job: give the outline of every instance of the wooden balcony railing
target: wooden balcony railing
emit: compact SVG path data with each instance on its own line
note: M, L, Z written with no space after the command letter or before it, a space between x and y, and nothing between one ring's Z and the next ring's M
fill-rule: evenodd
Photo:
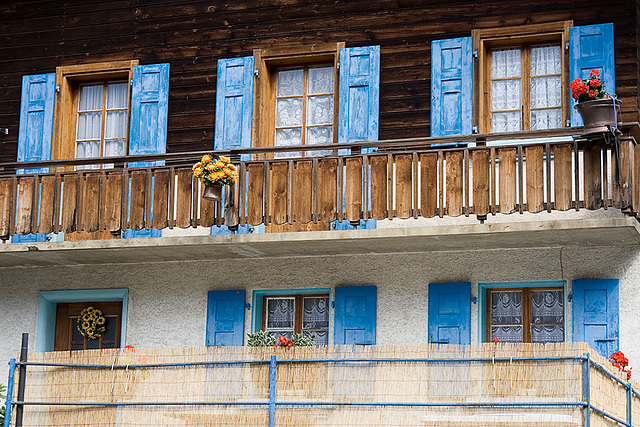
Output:
M606 145L603 140L575 137L562 140L548 138L579 134L580 129L520 132L515 134L485 134L460 137L413 139L313 146L255 148L214 153L231 156L239 167L240 179L234 187L227 187L224 204L201 199L203 187L191 174L191 166L204 153L188 153L112 158L0 164L0 238L6 239L15 234L110 230L114 234L127 229L206 227L225 224L232 228L237 225L326 223L346 220L358 225L360 220L475 215L481 221L491 214L614 208L623 209L633 214L640 211L640 149L635 142L640 128L635 123L621 125L619 163L614 144ZM47 168L42 173L16 174L17 168ZM90 164L113 164L112 168L94 169L78 168ZM146 162L149 166L132 168L128 162ZM329 147L332 155L312 156L319 149L325 155ZM454 145L461 140L476 144ZM299 156L283 158L282 152ZM241 155L252 159L240 161Z

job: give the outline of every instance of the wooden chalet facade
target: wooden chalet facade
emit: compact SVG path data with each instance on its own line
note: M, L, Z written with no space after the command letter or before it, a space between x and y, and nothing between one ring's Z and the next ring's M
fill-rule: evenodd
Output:
M571 0L517 2L388 0L227 2L154 0L74 1L30 0L0 4L0 290L0 361L13 355L21 332L31 332L34 351L119 347L171 347L246 344L246 333L266 329L278 334L313 333L321 344L483 343L495 338L510 342L586 342L603 357L620 349L639 362L640 319L637 286L640 275L640 82L640 6L632 0L593 5ZM570 98L569 81L598 69L608 91L621 99L619 153L606 136L580 136L583 127ZM201 199L202 187L191 175L191 165L206 152L229 155L239 168L240 179L219 204ZM75 335L78 313L88 304L103 304L110 317L110 336L93 343Z

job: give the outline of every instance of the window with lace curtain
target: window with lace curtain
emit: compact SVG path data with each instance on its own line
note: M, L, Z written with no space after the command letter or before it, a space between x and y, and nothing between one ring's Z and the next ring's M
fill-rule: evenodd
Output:
M80 85L79 95L77 115L76 158L85 158L123 156L127 154L127 121L129 108L129 86L127 81L110 81Z
M494 339L498 339L502 342L531 342L535 343L564 342L565 338L564 293L563 288L535 288L503 289L487 289L487 341L490 342Z
M256 90L258 101L254 110L254 145L265 146L291 146L317 144L329 144L337 141L338 67L340 49L344 47L344 43L330 43L303 47L256 49L254 54L258 77ZM292 151L275 153L274 158L330 154L330 151L322 152L317 151L309 152Z
M268 332L274 337L283 336L291 339L294 334L301 333L306 336L315 335L314 343L318 345L325 345L329 343L328 339L330 306L328 293L319 295L289 295L263 296L263 322L262 329Z
M479 52L478 83L478 123L480 132L512 132L524 130L536 130L560 128L564 126L568 117L568 94L567 90L568 72L564 46L568 39L568 28L572 25L571 21L553 23L479 30L474 31L474 48Z

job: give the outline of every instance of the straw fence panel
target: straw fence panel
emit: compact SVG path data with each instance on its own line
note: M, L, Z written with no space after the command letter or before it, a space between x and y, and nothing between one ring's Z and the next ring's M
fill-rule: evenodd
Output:
M29 362L105 365L107 369L28 366L25 402L201 403L197 405L109 406L25 406L24 426L48 425L65 426L257 426L268 425L269 359L274 353L277 357L276 402L296 402L304 406L276 405L275 426L354 426L358 425L421 426L517 426L582 425L582 410L578 407L546 408L383 406L376 403L407 404L434 403L504 403L582 402L582 362L578 360L520 361L493 359L527 357L577 357L591 350L582 343L528 344L487 343L469 346L435 345L309 347L281 349L270 348L222 347L176 349L138 349L134 352L117 350L99 351L38 353L29 355ZM591 369L592 404L625 420L625 389L595 369ZM464 359L487 358L484 362L432 361L428 363L401 359ZM125 367L169 363L214 363L209 365L161 367ZM339 362L286 363L286 360L340 359ZM594 413L591 425L613 425ZM634 400L634 420L640 420L640 398ZM610 369L605 359L592 356L595 361ZM222 363L237 361L258 361L262 363ZM369 359L393 359L374 362ZM352 402L369 406L353 406ZM356 362L347 359L368 359Z

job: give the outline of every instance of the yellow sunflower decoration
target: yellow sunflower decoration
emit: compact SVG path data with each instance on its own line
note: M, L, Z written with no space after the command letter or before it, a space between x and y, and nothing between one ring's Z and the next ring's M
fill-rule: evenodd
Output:
M104 325L105 325L106 320L101 311L91 306L84 309L79 315L77 329L82 335L90 340L98 339L103 335L106 329Z

